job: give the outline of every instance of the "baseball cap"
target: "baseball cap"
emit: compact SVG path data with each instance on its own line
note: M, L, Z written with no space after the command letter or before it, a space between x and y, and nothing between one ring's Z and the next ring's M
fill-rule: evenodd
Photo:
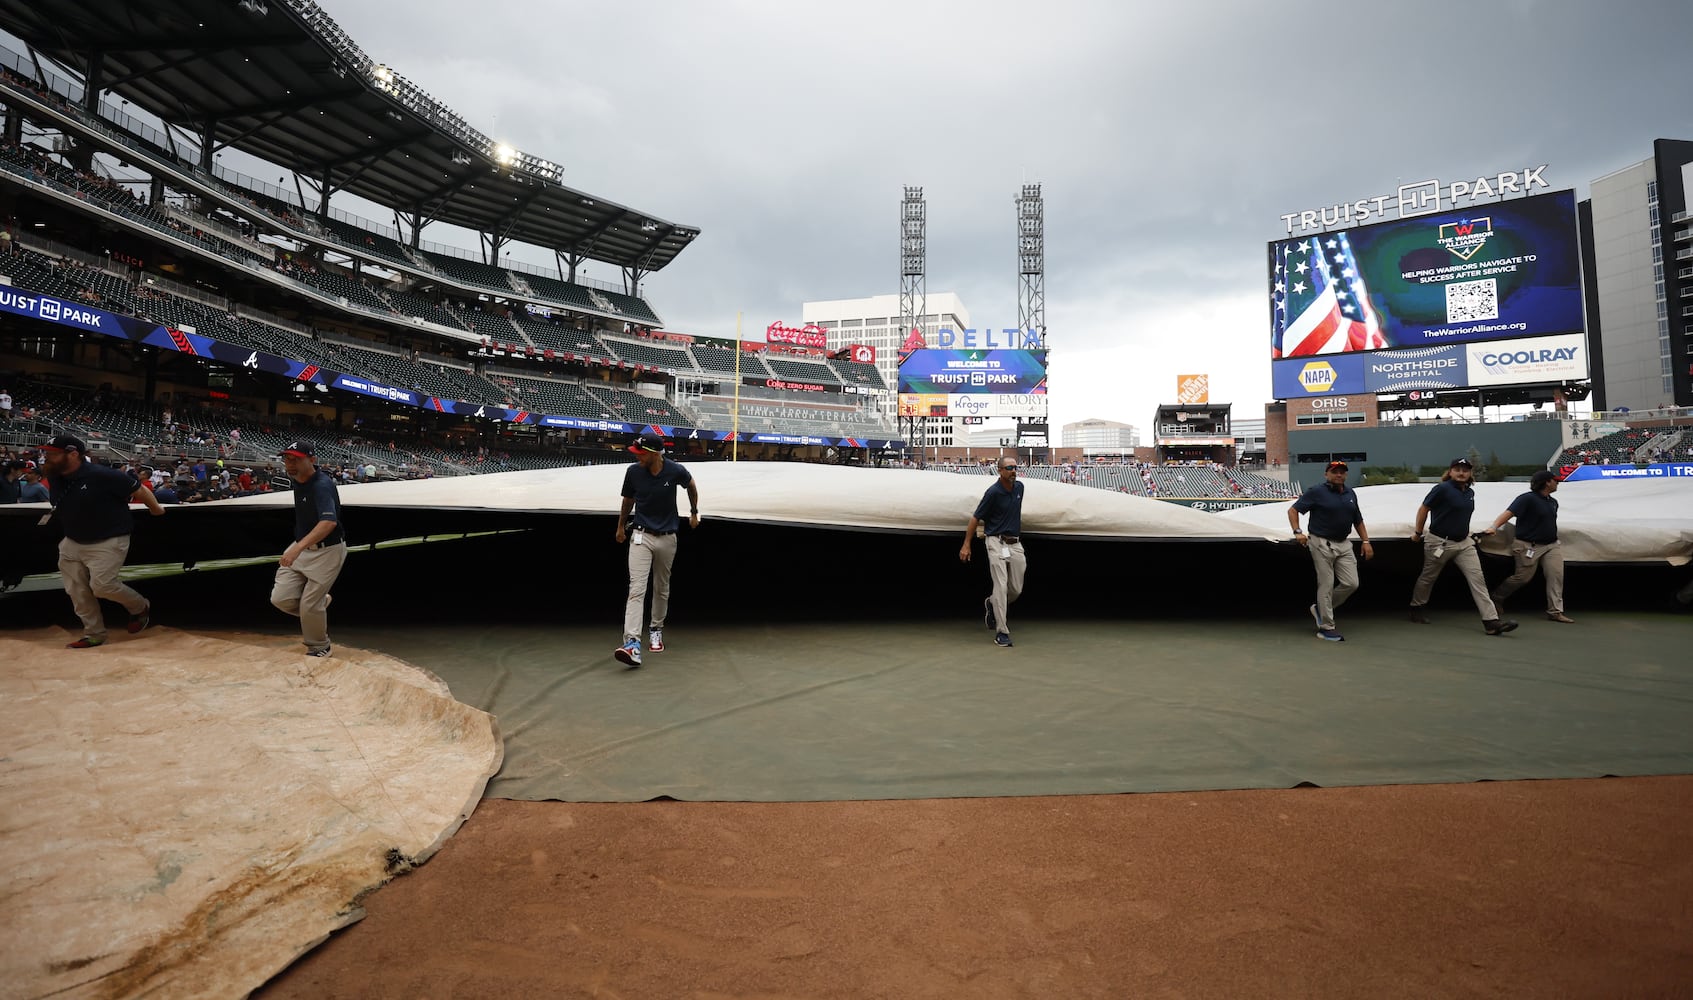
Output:
M81 455L86 455L87 451L85 444L79 439L71 435L61 434L53 438L43 447L47 450L68 451L74 450Z
M1449 468L1461 467L1473 468L1473 463L1466 457L1459 457L1453 459L1449 465Z
M1325 471L1347 471L1349 468L1345 461L1331 461L1327 466Z
M315 458L315 449L309 441L300 440L291 443L278 454L283 455L290 455L305 458Z
M629 445L628 450L632 453L646 452L660 454L664 454L665 448L663 439L656 435L643 433L635 438L633 443Z

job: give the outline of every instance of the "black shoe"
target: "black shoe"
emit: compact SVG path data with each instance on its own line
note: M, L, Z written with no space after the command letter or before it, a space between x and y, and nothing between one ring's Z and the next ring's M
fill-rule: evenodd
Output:
M1514 620L1506 620L1495 619L1484 621L1485 634L1492 635L1502 635L1518 628L1518 623Z
M994 613L991 602L991 597L984 599L984 624L990 630L997 632L997 620Z
M127 632L131 634L137 634L144 630L150 626L150 605L149 608L141 613L136 615L131 615L126 627Z
M1013 647L1012 639L1008 633L998 632L995 636L994 640L996 644L1002 647Z
M1411 605L1409 613L1409 621L1420 624L1429 624L1430 621L1423 611L1423 606L1417 605Z

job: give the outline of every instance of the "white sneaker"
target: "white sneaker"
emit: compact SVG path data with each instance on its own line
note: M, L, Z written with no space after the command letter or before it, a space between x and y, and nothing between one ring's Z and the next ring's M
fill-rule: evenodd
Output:
M652 628L649 633L649 649L653 652L659 652L664 650L663 637L663 632L662 628Z

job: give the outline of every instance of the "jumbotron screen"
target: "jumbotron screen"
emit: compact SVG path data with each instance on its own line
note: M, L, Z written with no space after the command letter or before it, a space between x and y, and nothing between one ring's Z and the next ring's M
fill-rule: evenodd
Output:
M1047 351L994 349L971 350L918 349L903 357L899 367L899 412L900 416L1035 417L1047 415Z
M1566 191L1271 242L1268 247L1272 371L1275 395L1285 399L1334 392L1386 392L1580 379L1588 376L1574 192Z

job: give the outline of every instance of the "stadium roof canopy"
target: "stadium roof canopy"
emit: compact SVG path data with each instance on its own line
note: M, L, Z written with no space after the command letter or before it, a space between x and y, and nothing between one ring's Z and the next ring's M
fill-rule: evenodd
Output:
M644 272L656 271L672 261L700 232L561 185L562 167L485 136L402 76L368 57L313 0L0 0L0 25L42 54L82 75L87 87L116 94L168 123L212 139L212 145L242 150L340 190L430 221L438 221Z

